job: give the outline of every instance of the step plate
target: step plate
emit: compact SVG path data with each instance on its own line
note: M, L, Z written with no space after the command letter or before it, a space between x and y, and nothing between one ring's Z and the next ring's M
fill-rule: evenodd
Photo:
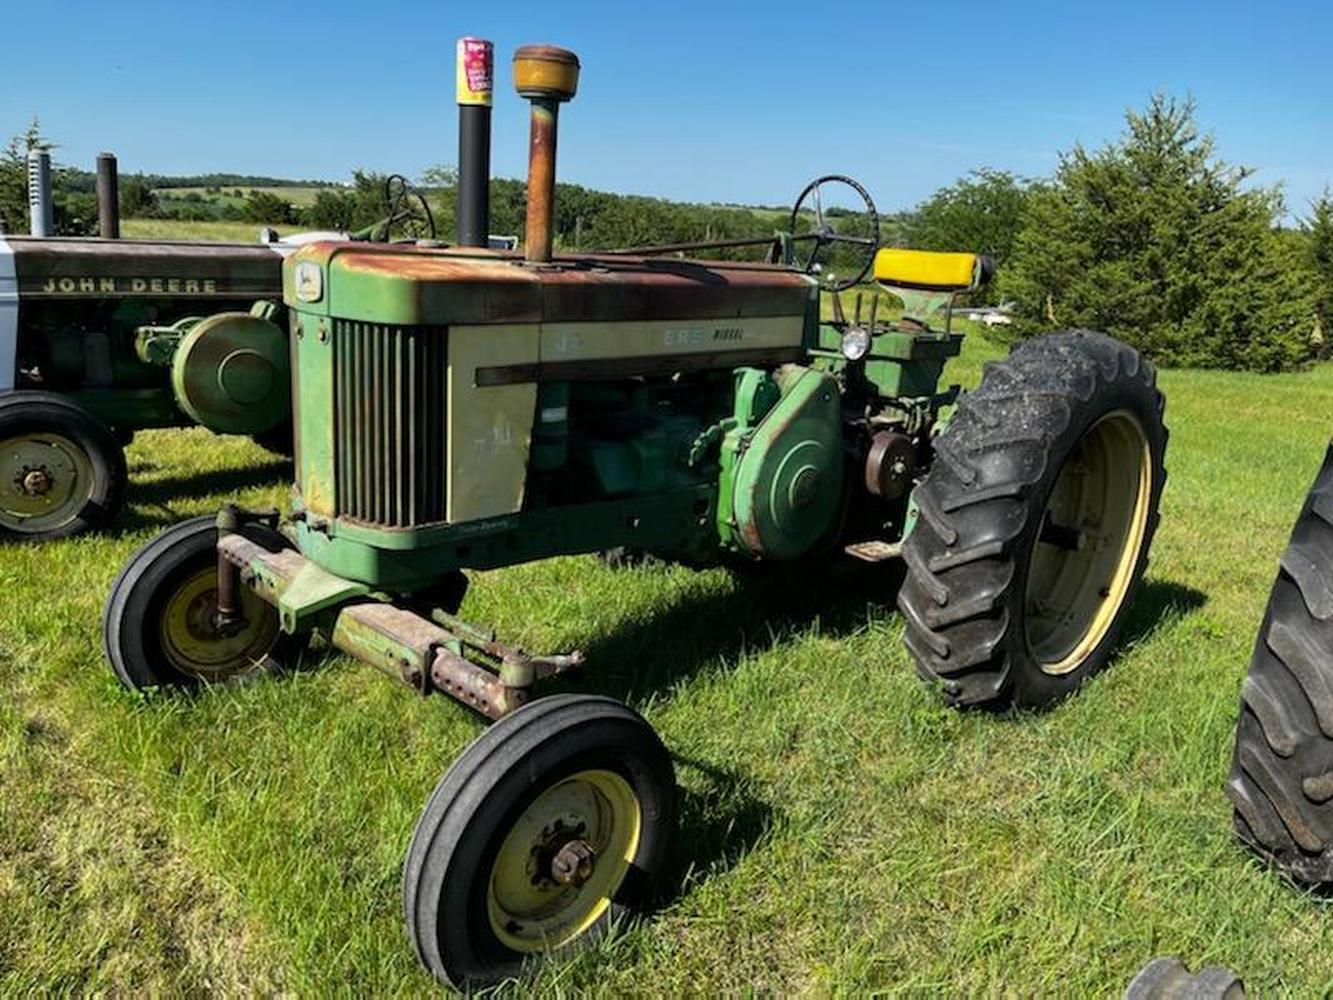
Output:
M871 540L852 544L845 547L844 551L849 555L866 562L876 563L901 558L902 552L902 543L891 543L880 540Z

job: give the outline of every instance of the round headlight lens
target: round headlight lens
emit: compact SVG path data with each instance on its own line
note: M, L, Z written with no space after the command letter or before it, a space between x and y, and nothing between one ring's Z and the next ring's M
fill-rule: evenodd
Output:
M871 338L870 333L867 329L859 327L851 327L844 333L841 343L841 350L845 358L851 361L857 361L863 358L869 351L871 344Z

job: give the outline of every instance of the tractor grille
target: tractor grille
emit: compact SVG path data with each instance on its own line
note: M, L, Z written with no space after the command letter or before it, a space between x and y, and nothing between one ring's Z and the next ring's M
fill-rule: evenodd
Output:
M339 319L334 321L336 502L339 515L397 528L441 521L446 519L447 436L446 329L442 327L406 327L379 325Z

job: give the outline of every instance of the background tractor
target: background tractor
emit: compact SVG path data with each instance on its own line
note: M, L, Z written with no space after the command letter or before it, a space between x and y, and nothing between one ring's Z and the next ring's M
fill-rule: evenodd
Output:
M122 448L139 429L200 424L220 433L246 434L278 453L290 454L289 352L281 282L281 259L306 240L340 234L305 234L280 241L268 230L255 245L41 236L0 236L0 539L45 540L107 525L121 506L127 476ZM391 178L387 219L354 237L383 240L410 218L430 219L428 206L399 178ZM116 233L114 158L99 158L102 233ZM41 170L33 170L33 229L42 230L50 201Z
M525 252L321 242L302 247L284 261L284 300L290 315L296 482L291 516L234 508L174 526L136 552L115 581L103 615L105 654L127 688L190 687L251 675L290 663L311 633L425 694L444 692L495 721L447 770L421 814L404 863L404 916L420 960L440 980L465 987L509 977L538 955L595 937L648 898L670 848L676 797L671 758L646 721L610 698L563 694L533 700L536 683L582 665L581 653L533 654L458 616L470 571L622 546L696 564L731 560L759 568L846 561L907 565L900 601L915 662L954 705L1050 705L1107 663L1147 559L1164 478L1163 402L1152 367L1128 347L1096 332L1071 331L1024 342L964 397L938 380L963 339L949 327L951 302L989 277L989 262L973 254L879 249L877 236L843 235L823 213L836 178L820 178L797 203L789 231L772 238L599 255L552 255L551 221L558 108L575 93L580 63L562 48L526 46L514 58L516 89L533 103ZM869 272L904 301L904 318L891 324L834 300L832 322L821 321L821 299ZM680 255L746 242L768 247L768 262L709 261ZM826 263L835 247L857 262L831 281ZM815 219L797 232L807 196Z

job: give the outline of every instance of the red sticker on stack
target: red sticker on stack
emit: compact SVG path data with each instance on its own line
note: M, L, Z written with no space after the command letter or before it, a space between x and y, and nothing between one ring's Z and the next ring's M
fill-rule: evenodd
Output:
M457 46L456 99L459 105L491 105L493 49L491 41L477 38L465 37L458 40Z

